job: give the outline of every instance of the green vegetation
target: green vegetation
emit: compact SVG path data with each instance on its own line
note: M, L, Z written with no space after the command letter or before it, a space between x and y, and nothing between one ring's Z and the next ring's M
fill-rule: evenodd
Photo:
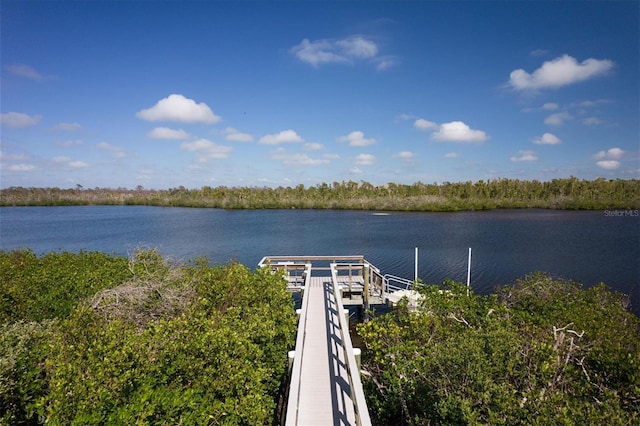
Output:
M280 275L261 270L253 272L238 264L210 267L204 258L185 265L170 264L153 251L138 251L129 259L96 253L53 253L40 257L29 251L0 252L0 424L255 424L271 424L275 418L278 395L286 370L286 353L293 345L296 323L292 300Z
M9 188L0 190L0 206L40 205L44 206L65 205L137 205L203 207L231 209L264 209L287 208L413 211L450 211L507 208L603 209L611 208L628 209L640 209L640 180L609 180L601 178L589 181L572 177L544 182L513 179L501 179L473 182L426 184L419 182L409 185L389 183L378 187L366 182L336 182L308 187L301 185L294 187L262 188L250 187L211 187L205 186L200 189L187 189L182 187L165 190L149 190L139 187L134 190L120 189L85 189L80 186L74 189L44 188Z
M442 286L422 285L419 291L425 296L416 312L409 312L405 306L357 327L367 347L362 364L366 371L365 384L370 411L379 424L429 425L434 424L549 425L576 425L595 424L628 425L640 423L640 320L625 309L627 300L623 295L610 293L603 284L586 290L573 282L557 281L543 274L533 274L495 295L486 296L468 295L464 285L448 281Z
M296 321L291 298L280 275L263 270L252 272L237 263L211 267L204 258L185 264L172 264L153 250L137 251L129 259L95 252L35 254L28 250L0 252L0 424L209 424L274 424L286 371L286 354L295 341ZM640 319L626 310L629 299L600 285L586 290L571 281L558 281L538 272L490 296L467 294L467 287L449 280L441 286L418 284L423 297L417 312L409 311L406 304L357 327L367 349L363 355L364 381L370 411L377 424L425 425L429 424L568 425L597 424L627 425L640 423Z

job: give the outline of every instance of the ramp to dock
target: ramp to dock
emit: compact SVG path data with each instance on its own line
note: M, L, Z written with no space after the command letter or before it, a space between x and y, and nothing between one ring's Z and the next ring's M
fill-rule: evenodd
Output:
M348 327L348 313L345 317L341 291L338 281L336 264L331 264L331 276L315 276L311 264L307 264L294 358L290 383L286 415L286 425L370 425L371 423L362 388L359 369L357 365Z

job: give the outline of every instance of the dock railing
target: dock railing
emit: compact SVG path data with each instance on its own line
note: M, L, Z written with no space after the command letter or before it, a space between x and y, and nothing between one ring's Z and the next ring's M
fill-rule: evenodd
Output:
M384 290L385 294L390 293L401 290L413 290L414 281L403 278L396 276L387 274L383 276L384 282Z
M336 264L338 270L343 271L348 269L350 277L355 273L363 277L364 284L363 293L363 300L364 304L367 309L371 301L378 299L384 302L383 297L385 290L384 288L386 281L378 268L365 259L363 255L341 255L333 256L313 255L307 256L303 255L291 256L266 256L262 258L258 265L260 267L270 267L274 270L283 269L287 272L287 278L290 284L290 289L295 290L299 288L303 281L303 276L298 275L301 270L306 270L306 265L315 262L322 262L326 265ZM331 266L321 267L314 265L313 270L329 270Z
M298 324L298 329L295 347L301 353L295 353L293 357L293 365L291 369L290 380L290 384L287 398L286 425L295 425L297 421L297 413L300 397L300 388L302 369L302 361L303 355L302 350L306 336L305 330L306 330L307 313L309 302L309 297L303 297L302 302L301 313ZM305 286L308 290L311 277L311 264L306 264Z
M360 376L360 370L355 355L350 335L348 318L343 315L338 315L341 343L345 354L346 368L348 372L349 382L351 393L351 398L354 404L357 425L366 426L371 425L371 421ZM337 272L338 264L331 264L332 279L334 296L336 300L337 311L340 313L344 312L344 307L342 301L341 289L338 285Z

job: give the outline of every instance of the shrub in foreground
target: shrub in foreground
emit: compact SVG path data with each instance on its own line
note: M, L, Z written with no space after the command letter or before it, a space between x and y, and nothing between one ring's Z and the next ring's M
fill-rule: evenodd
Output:
M286 354L293 344L296 323L291 300L281 277L262 270L254 272L239 264L211 267L204 259L188 265L169 264L154 251L142 251L135 254L125 265L129 279L113 281L114 286L103 288L91 297L77 299L69 314L54 321L25 323L4 321L0 351L14 353L12 365L0 363L0 408L5 409L1 422L12 424L23 421L63 425L70 424L271 424L276 410L276 397L286 370Z
M610 292L602 285L585 290L575 283L555 280L543 274L533 274L495 295L486 296L468 295L465 286L447 280L443 286L424 285L420 290L424 297L417 312L411 312L404 306L358 327L368 350L362 365L368 373L365 382L370 410L379 424L435 425L440 424L559 424L568 425L601 424L624 425L640 423L640 324L638 318L626 310L625 297Z

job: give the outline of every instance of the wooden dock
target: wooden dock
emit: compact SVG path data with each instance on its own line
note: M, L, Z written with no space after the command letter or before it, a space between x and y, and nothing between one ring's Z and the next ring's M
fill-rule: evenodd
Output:
M299 425L307 426L320 425L370 425L371 422L360 378L359 349L353 349L349 328L349 312L344 306L359 306L367 310L370 305L383 304L394 305L402 297L417 297L418 293L412 291L412 281L389 275L383 277L379 270L361 256L267 256L261 260L259 266L283 271L289 291L299 292L302 296L295 350L290 352L290 380L284 424L288 426Z
M290 355L293 360L291 368L285 422L286 426L301 425L370 425L371 422L362 387L359 365L356 355L360 351L353 348L350 335L348 310L344 308L344 300L360 304L370 300L367 296L369 276L364 263L335 263L336 258L296 258L293 262L290 257L285 260L271 258L260 264L278 268L285 264L290 272L287 277L290 289L301 292L302 298L295 349ZM328 266L312 266L311 260L330 262ZM339 258L344 261L355 260Z

